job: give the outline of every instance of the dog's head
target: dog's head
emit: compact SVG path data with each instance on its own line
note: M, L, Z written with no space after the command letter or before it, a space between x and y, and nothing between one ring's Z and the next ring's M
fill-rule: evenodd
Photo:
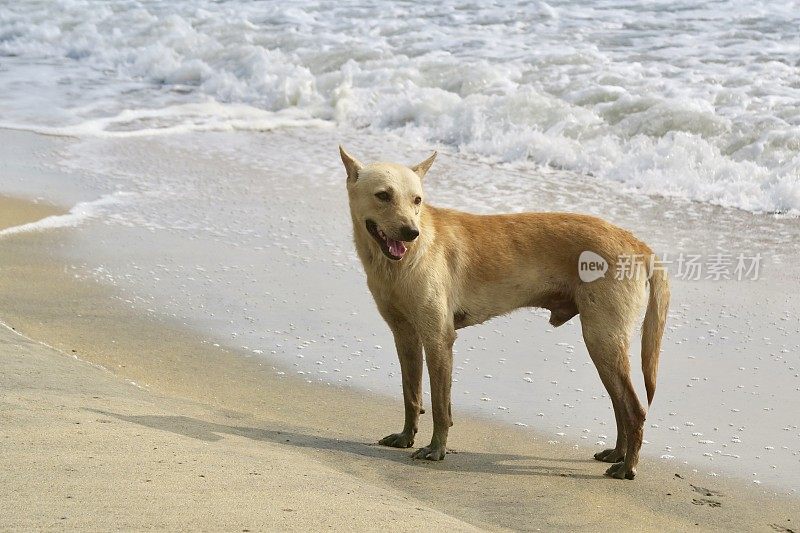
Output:
M347 187L352 217L357 231L361 229L367 232L385 256L394 261L402 260L412 242L419 237L421 229L420 220L423 204L422 180L436 157L436 152L423 162L410 167L392 163L375 163L364 165L350 155L340 145L340 152L347 174Z

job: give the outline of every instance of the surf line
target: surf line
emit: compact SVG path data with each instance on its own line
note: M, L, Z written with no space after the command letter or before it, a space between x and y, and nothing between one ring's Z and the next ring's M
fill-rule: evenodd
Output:
M122 204L136 193L124 192L115 192L90 201L76 203L66 214L49 216L33 222L6 228L0 231L0 238L27 232L43 231L52 229L77 226L90 219L100 216L103 212L105 207Z

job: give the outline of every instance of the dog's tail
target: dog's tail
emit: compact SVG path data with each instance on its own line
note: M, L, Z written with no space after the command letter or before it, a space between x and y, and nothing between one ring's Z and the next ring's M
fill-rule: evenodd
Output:
M649 262L649 299L642 327L642 344L641 349L642 367L649 406L652 402L655 391L661 343L668 311L670 296L670 292L668 276L664 268L660 266L656 257L653 261Z

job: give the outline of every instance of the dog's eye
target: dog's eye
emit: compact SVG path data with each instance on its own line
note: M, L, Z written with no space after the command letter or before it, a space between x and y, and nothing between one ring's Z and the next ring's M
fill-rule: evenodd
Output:
M422 200L422 198L418 196L414 198L414 204L417 205L421 204Z
M375 196L380 200L384 202L388 202L390 200L390 196L388 192L384 191L382 191L375 194Z

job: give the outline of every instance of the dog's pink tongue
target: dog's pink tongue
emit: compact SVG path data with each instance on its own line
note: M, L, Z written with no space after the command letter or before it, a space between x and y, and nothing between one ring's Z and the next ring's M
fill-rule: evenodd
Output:
M396 240L388 239L388 245L389 249L393 256L397 257L401 257L406 253L406 248L403 242Z

